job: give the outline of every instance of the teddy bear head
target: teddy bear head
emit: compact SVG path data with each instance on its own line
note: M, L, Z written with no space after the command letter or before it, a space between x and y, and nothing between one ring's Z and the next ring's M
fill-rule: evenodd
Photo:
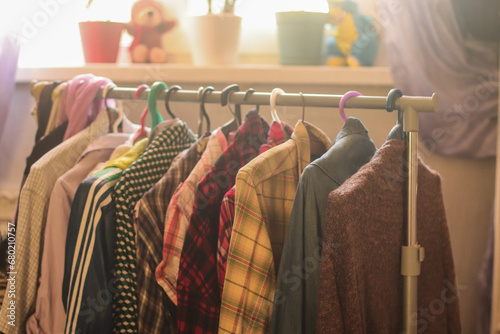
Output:
M153 0L138 0L133 6L132 10L131 21L136 25L147 27L155 27L164 21L164 16L163 9L162 5L158 2Z

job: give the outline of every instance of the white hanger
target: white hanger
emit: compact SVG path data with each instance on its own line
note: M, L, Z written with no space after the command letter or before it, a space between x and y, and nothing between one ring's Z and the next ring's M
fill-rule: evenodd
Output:
M286 93L280 88L274 88L271 93L270 102L271 115L273 120L278 122L281 124L280 118L279 117L277 113L276 106L276 100L277 96Z
M123 111L120 104L119 104L116 109L117 113L117 118L113 123L111 126L112 128L113 133L118 133L118 128L123 119ZM102 98L104 99L104 103L107 111L109 112L109 108L107 104L107 95L109 91L117 87L114 83L108 83L104 88L102 92Z

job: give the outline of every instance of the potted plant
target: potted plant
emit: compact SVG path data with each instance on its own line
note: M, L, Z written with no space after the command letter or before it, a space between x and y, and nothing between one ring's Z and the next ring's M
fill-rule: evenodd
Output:
M234 14L235 0L225 0L222 10L218 14L213 13L212 5L212 1L208 0L208 12L206 15L186 17L187 29L193 60L195 65L229 65L237 63L237 58L242 18Z
M303 4L297 2L295 7L291 10L276 12L277 32L280 56L280 64L285 65L319 65L324 64L323 55L323 44L324 28L328 18L326 10L326 1L316 1L316 8L312 6L308 8ZM312 2L307 4L311 5Z
M122 32L124 28L124 24L119 22L103 21L86 21L84 22L79 22L79 26L82 44L85 60L88 63L113 63L117 60ZM93 0L89 0L87 4L87 9L92 4Z

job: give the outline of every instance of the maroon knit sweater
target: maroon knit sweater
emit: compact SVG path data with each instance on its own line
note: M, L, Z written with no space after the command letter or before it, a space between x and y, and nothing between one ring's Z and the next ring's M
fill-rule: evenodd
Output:
M327 214L327 223L321 263L317 333L402 333L402 277L400 273L400 259L405 229L406 188L404 178L404 141L391 140L385 143L370 161L340 187L330 193ZM417 240L425 249L425 259L422 264L418 284L418 317L414 318L419 333L461 333L458 297L462 288L456 285L451 247L442 196L440 176L419 161L418 173L417 220Z

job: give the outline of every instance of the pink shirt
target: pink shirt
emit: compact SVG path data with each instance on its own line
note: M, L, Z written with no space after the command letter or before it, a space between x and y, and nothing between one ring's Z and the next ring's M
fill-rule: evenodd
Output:
M98 113L104 106L104 99L96 99L96 94L100 88L104 88L107 84L112 82L109 78L99 77L89 74L83 74L75 77L69 81L59 109L59 125L68 119L68 126L63 140L66 140L86 127L94 120ZM108 101L109 107L114 107L114 101Z

